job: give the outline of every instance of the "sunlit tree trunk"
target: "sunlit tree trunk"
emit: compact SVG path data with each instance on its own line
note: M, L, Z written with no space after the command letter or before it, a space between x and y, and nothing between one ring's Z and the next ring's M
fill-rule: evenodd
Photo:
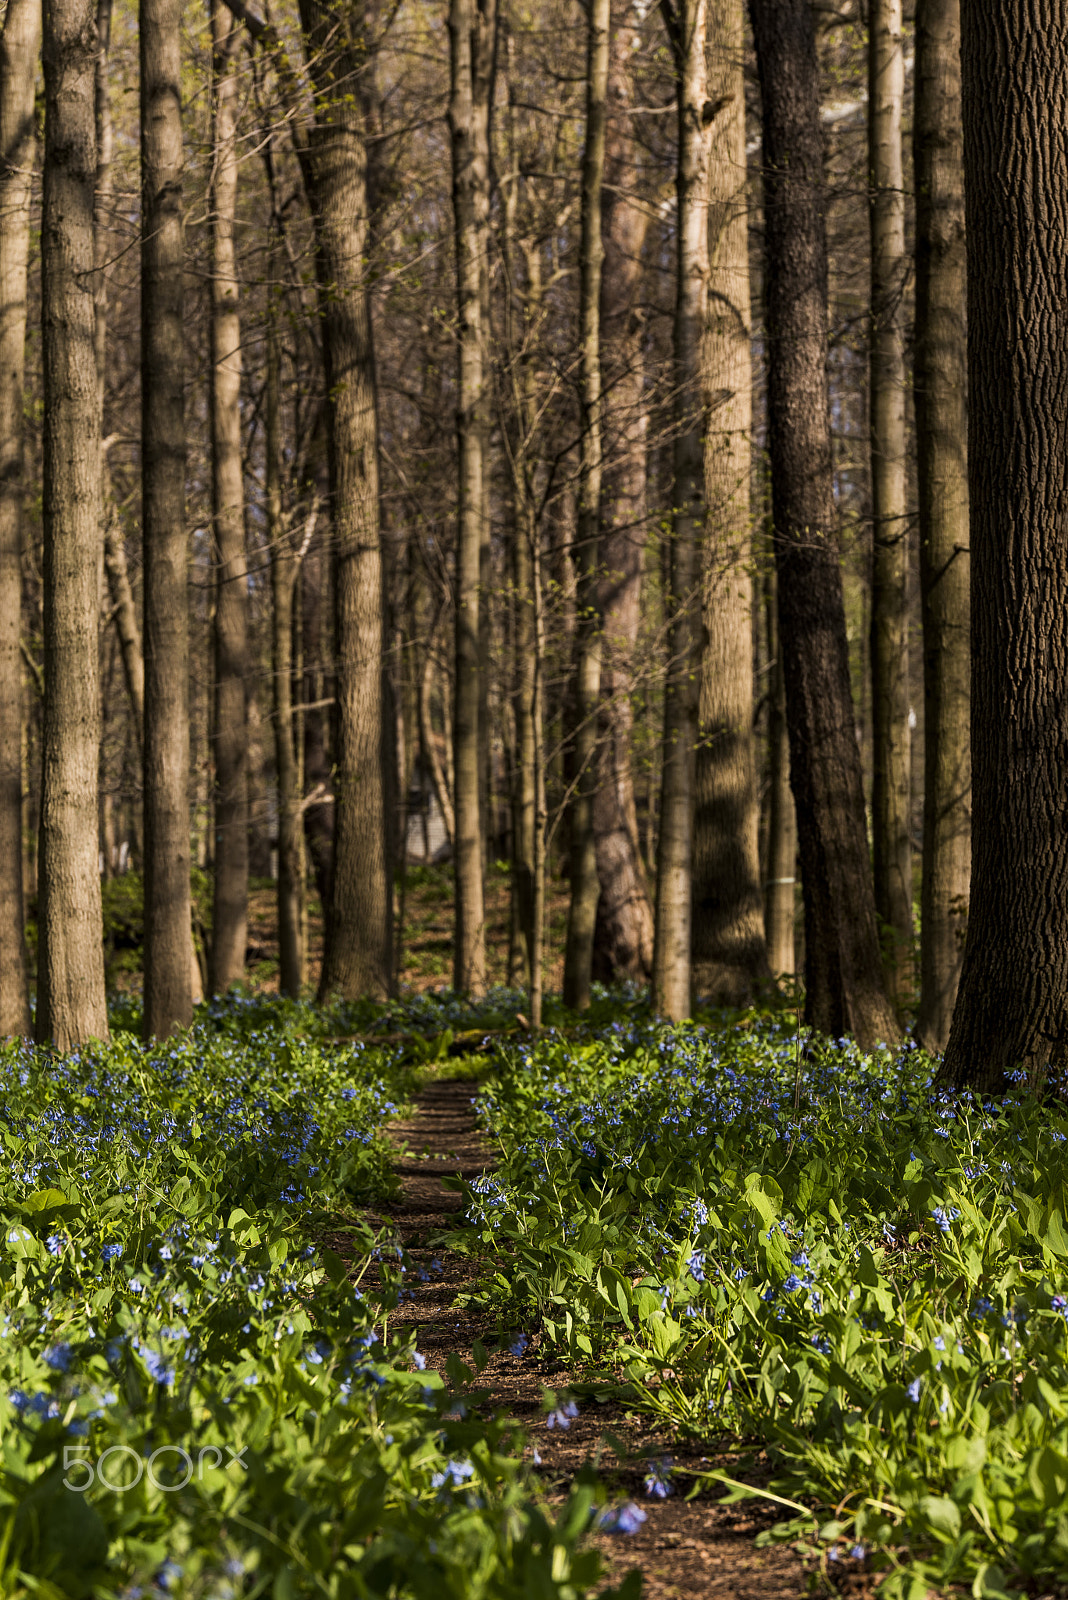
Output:
M212 633L214 680L213 755L215 768L213 907L211 989L222 993L244 976L248 920L249 826L248 645L248 584L244 526L244 495L241 428L241 332L234 234L238 182L237 121L239 86L234 57L242 36L221 0L214 0L211 8L213 115L211 200L211 405L214 610Z
M22 803L22 666L20 657L22 520L23 510L23 386L25 359L30 211L35 153L34 94L41 35L41 0L8 0L0 41L0 1037L31 1033L24 929Z
M341 14L319 0L301 0L301 15L315 93L315 116L304 165L316 226L318 282L328 403L329 464L334 544L334 611L336 672L334 845L320 995L385 997L392 990L393 932L391 776L395 765L392 719L388 717L384 663L385 621L379 514L377 411L367 258L371 238L364 128L369 19L359 6Z
M472 995L481 994L486 982L482 825L480 801L480 559L484 540L486 412L485 372L487 329L483 328L484 282L489 245L489 128L497 23L497 0L449 0L450 90L449 103L459 327L458 348L458 496L455 601L454 785L455 832L454 843L456 924L454 974L455 988Z
M605 121L609 56L610 0L590 0L587 13L586 121L583 159L579 297L581 385L581 415L578 534L576 551L577 617L573 698L575 783L570 812L570 898L564 964L564 1004L581 1011L589 1005L592 954L599 890L593 813L597 774L597 719L601 671L602 630L598 609L599 532L603 459L600 306L603 254L601 217L605 154Z
M777 587L774 566L770 567L765 584L766 625L771 679L768 690L768 830L764 908L767 953L770 972L774 978L794 975L796 962L795 939L795 914L797 835L794 802L790 787L789 749L785 685L778 628Z
M920 0L916 15L914 154L916 181L916 341L914 358L925 701L923 864L921 899L921 992L916 1034L931 1051L945 1049L963 954L970 884L971 810L968 485L967 481L966 264L960 82L960 0Z
M910 753L908 647L908 520L906 463L905 284L907 273L902 135L904 60L902 37L902 0L871 0L869 31L869 128L871 273L870 391L873 540L871 650L874 767L872 817L876 909L884 925L888 983L900 1006L912 992L912 858L910 836Z
M697 749L694 854L693 950L701 992L718 1003L746 1004L768 979L759 865L759 819L754 754L753 603L753 532L750 504L752 391L744 68L745 38L743 0L709 0L709 80L706 93L714 112L709 167L709 308L704 350L704 378L709 407L704 458L707 511L700 694L700 735Z
M603 216L604 263L601 286L601 316L604 432L598 606L603 631L597 781L592 803L600 891L593 954L593 975L608 981L620 976L646 983L652 973L653 913L639 839L632 763L633 695L647 526L646 494L648 417L644 388L642 256L650 211L636 191L640 153L632 121L633 64L639 39L631 0L623 0L620 17L613 20L609 68Z
M796 806L805 918L805 1014L810 1025L832 1036L853 1033L864 1047L898 1037L898 1025L884 987L865 822L860 756L855 733L833 488L827 372L827 264L822 136L815 41L809 0L749 0L763 102L769 441L781 645L790 739L790 776Z
M145 933L144 1028L147 1037L162 1036L191 1021L189 751L189 647L185 505L184 363L186 336L183 300L184 246L180 72L180 6L177 0L140 0L142 222L141 227L142 521L143 546L145 711L144 734L144 839Z
M1019 1069L1033 1085L1068 1066L1068 858L1064 832L1068 712L1065 695L1068 654L1068 504L1064 490L1068 440L1068 312L1061 269L1068 251L1068 35L1061 6L1029 0L962 0L961 51L967 254L972 680L973 847L970 909L963 965L943 1069L945 1080L997 1093Z
M100 730L98 663L101 479L99 394L95 361L93 285L94 250L93 201L96 174L95 93L96 43L95 8L85 0L50 0L44 19L43 49L46 107L42 233L42 344L44 379L43 456L43 610L45 661L39 866L39 942L36 1038L65 1051L91 1037L107 1039L98 843L98 777Z
M703 346L708 298L708 188L709 124L714 113L706 94L706 0L664 0L664 12L675 62L678 124L676 301L673 343L674 441L672 508L669 537L670 563L663 753L656 890L653 995L656 1011L674 1021L689 1015L691 998L692 855L696 740L698 729L698 680L699 550L705 522L704 436L707 419L702 386Z

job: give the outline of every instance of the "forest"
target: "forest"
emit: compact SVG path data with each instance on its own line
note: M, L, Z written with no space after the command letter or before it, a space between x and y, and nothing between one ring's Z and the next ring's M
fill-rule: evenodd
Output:
M0 1594L22 1600L634 1600L821 1595L1022 1600L1068 1595L1068 498L1068 0L204 0L0 0L0 1136Z

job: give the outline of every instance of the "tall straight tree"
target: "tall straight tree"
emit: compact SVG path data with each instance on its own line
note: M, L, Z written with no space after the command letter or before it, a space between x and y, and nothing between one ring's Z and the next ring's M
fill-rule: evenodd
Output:
M594 974L608 982L618 975L644 982L652 975L654 916L639 839L632 761L633 693L647 527L646 514L648 407L645 395L644 320L642 313L643 250L650 211L640 190L641 146L635 135L633 112L635 61L640 61L641 21L634 0L622 0L612 21L608 85L603 218L604 263L601 286L604 464L602 487L598 610L602 624L601 706L593 816L600 890L594 944Z
M599 586L599 538L603 460L603 409L601 363L600 305L603 258L602 229L602 195L605 161L605 126L609 60L610 0L589 0L587 11L586 116L582 178L579 305L580 332L581 412L578 533L576 554L577 600L574 699L574 791L570 811L570 898L564 966L564 1004L581 1011L589 1005L592 956L599 890L594 823L594 796L597 784L598 705L601 673L602 627L597 605Z
M212 735L215 772L213 910L210 988L219 994L244 975L248 917L249 821L247 691L248 687L248 600L240 398L241 386L241 334L234 232L238 186L237 124L239 87L235 53L243 35L221 0L212 0L213 159L210 204L211 250L211 398L214 612L213 624L214 708Z
M327 393L328 457L333 537L336 686L335 737L335 830L320 995L385 997L392 989L393 937L391 818L392 729L386 714L385 630L378 474L378 426L368 269L370 234L365 109L372 58L368 33L373 19L361 3L337 7L324 0L301 0L300 12L314 94L314 116L302 162L316 229L318 287Z
M871 648L873 739L873 842L876 909L885 926L887 979L900 1004L912 990L912 857L910 837L910 751L908 645L908 520L906 459L905 284L908 266L905 244L905 203L902 144L904 69L901 0L871 0L869 28L869 135L871 259L870 426L873 533Z
M35 145L34 114L35 79L41 40L41 0L8 0L0 41L0 1038L31 1033L24 929L22 812L21 573L23 494L23 387L25 360L30 216Z
M191 1021L192 1012L189 775L189 645L185 511L186 440L184 406L185 329L183 311L184 242L179 0L140 0L142 229L141 233L142 524L144 603L144 831L145 939L144 1028L146 1037L163 1036Z
M973 845L970 912L962 972L943 1069L946 1080L997 1093L1019 1068L1033 1085L1068 1063L1068 854L1064 847L1065 770L1068 753L1068 501L1064 492L1068 451L1068 307L1063 292L1063 263L1068 253L1068 19L1059 0L962 0L961 53L967 249L972 678Z
M96 151L94 98L97 44L94 0L51 0L44 14L45 140L42 224L42 336L44 379L43 458L43 581L45 661L39 861L39 944L36 1038L65 1051L91 1037L108 1038L98 859L98 773L100 738L98 643L101 486L100 415L94 344L93 221Z
M753 644L753 531L750 504L752 392L744 67L745 21L743 0L709 0L709 80L706 93L714 111L709 169L709 307L703 359L709 410L705 441L706 542L694 850L694 955L702 991L723 1004L746 1004L768 979L758 845L759 811L755 774Z
M455 669L453 722L455 835L454 840L456 929L453 978L457 990L480 995L486 983L485 923L480 788L480 556L484 541L487 425L485 286L489 246L490 172L490 120L497 33L497 0L449 0L450 69L449 110L458 306L458 492L455 596Z
M916 12L915 108L913 142L916 185L916 309L914 358L925 711L924 809L918 1037L930 1050L945 1050L963 953L969 898L971 822L968 485L967 480L966 264L960 81L960 0L919 0Z
M834 502L827 374L827 261L822 138L815 39L809 0L749 0L763 103L769 442L780 633L790 739L790 773L796 807L804 900L806 1021L833 1037L852 1032L864 1047L898 1037L898 1026L884 987L867 842L859 749L855 734Z
M673 489L669 537L668 658L664 695L664 733L656 887L653 992L656 1011L674 1021L689 1015L691 1000L692 859L696 744L698 728L698 670L699 550L705 523L704 442L706 419L702 380L708 292L708 177L710 126L715 112L707 97L706 42L707 0L661 0L675 66L677 106L677 216L676 299L673 338Z

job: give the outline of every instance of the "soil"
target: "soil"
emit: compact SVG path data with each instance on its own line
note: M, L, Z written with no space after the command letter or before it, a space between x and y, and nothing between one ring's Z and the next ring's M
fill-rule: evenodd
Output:
M459 1219L461 1196L442 1185L442 1178L458 1174L470 1179L494 1167L493 1152L475 1125L472 1081L433 1082L421 1095L412 1119L392 1125L402 1191L397 1201L372 1219L392 1226L414 1262L441 1267L411 1291L390 1321L417 1325L419 1348L430 1367L444 1374L450 1352L472 1365L476 1339L491 1353L475 1384L489 1395L485 1404L516 1419L528 1433L527 1450L537 1457L535 1469L550 1502L564 1497L569 1482L585 1463L595 1463L614 1503L632 1499L646 1516L637 1533L596 1536L606 1564L605 1583L619 1583L634 1566L642 1572L644 1600L798 1600L821 1587L818 1576L791 1545L754 1549L756 1535L780 1519L781 1512L756 1500L729 1506L720 1505L718 1489L689 1501L676 1493L663 1500L646 1495L645 1478L651 1461L669 1457L677 1472L713 1467L738 1475L743 1442L707 1455L668 1437L647 1419L630 1416L619 1403L585 1399L567 1429L546 1427L545 1387L555 1378L565 1388L566 1371L549 1372L536 1360L536 1337L520 1357L508 1353L510 1331L455 1305L457 1297L472 1288L476 1268L468 1257L450 1250L441 1241ZM835 1591L857 1600L872 1592L860 1572L843 1576ZM749 1452L745 1480L760 1486L763 1464L757 1452Z

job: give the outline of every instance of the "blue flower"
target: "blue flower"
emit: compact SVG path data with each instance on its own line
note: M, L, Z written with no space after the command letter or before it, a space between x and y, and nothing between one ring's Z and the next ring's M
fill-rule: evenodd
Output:
M105 1263L109 1263L121 1257L123 1250L122 1245L116 1242L112 1242L103 1246L100 1254L102 1259Z
M917 1377L907 1386L906 1393L909 1399L914 1403L918 1403L920 1398L921 1386L921 1380Z
M578 1416L578 1408L575 1402L570 1400L556 1406L547 1419L547 1427L552 1428L556 1427L565 1430L569 1429L571 1421Z
M518 1358L522 1356L528 1348L529 1342L528 1336L524 1332L520 1332L509 1346L509 1351L513 1356Z
M619 1506L606 1509L597 1520L597 1527L600 1531L611 1534L634 1535L647 1519L647 1515L643 1509L632 1501L628 1501Z
M461 1459L449 1461L444 1471L436 1473L432 1476L431 1485L434 1489L459 1487L474 1476L474 1467L472 1463Z
M647 1495L662 1499L673 1493L673 1486L671 1482L671 1458L661 1458L649 1462L644 1482Z
M59 1343L44 1352L43 1359L53 1369L63 1372L69 1371L73 1353L71 1347L68 1343Z

